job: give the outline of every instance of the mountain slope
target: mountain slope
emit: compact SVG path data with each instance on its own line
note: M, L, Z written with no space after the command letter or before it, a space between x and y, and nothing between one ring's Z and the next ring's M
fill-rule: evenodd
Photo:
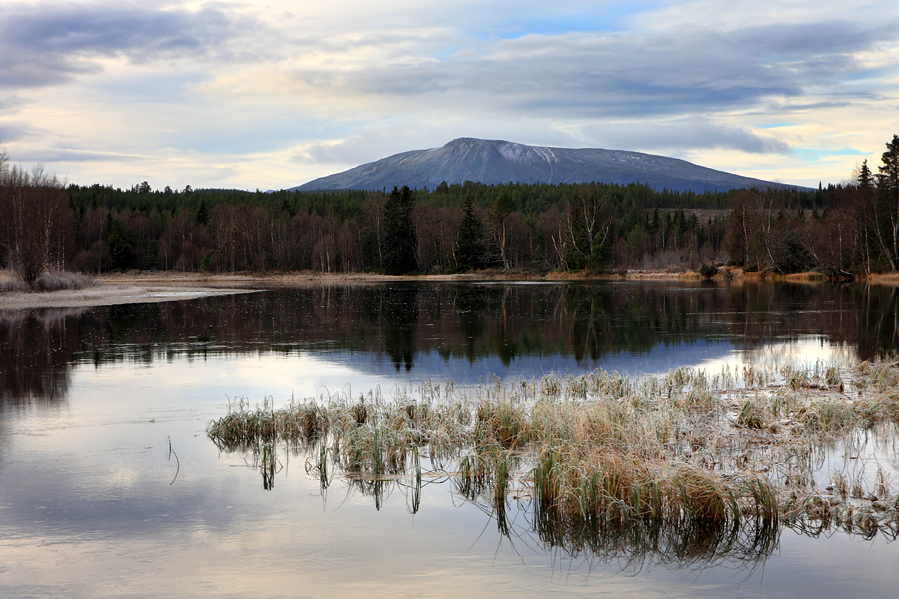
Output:
M336 174L317 179L291 189L303 191L349 189L391 189L395 186L407 185L412 188L434 188L444 181L451 184L468 180L489 184L502 184L511 182L548 184L598 182L619 184L644 183L657 190L693 191L698 193L744 188L785 187L780 184L740 176L703 167L678 159L635 152L597 149L572 149L530 146L503 141L460 138L435 149L404 152Z

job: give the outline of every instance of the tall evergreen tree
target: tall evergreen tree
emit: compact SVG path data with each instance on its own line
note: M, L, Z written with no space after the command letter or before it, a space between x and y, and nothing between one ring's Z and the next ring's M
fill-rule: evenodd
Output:
M416 234L412 217L413 200L411 192L408 186L403 186L401 190L395 187L389 196L384 208L383 260L385 272L389 274L398 275L406 274L417 270L417 262L415 253L417 245Z
M857 239L866 273L870 274L873 252L874 238L877 234L876 230L876 200L874 178L865 159L859 169L857 180L857 200L852 211L858 224L857 231Z
M899 269L899 135L894 135L892 141L886 144L888 150L882 154L882 165L878 167L877 184L878 199L876 214L878 221L878 234L892 271Z
M857 185L860 190L869 190L874 188L874 178L867 164L867 159L865 159L859 169L859 172L857 180Z
M195 219L197 223L205 226L209 224L210 216L208 206L205 197L202 197L196 215Z
M484 250L482 240L482 223L474 214L470 191L466 195L463 206L464 213L458 228L458 239L455 254L457 266L460 271L468 271L476 269L482 266L484 261Z

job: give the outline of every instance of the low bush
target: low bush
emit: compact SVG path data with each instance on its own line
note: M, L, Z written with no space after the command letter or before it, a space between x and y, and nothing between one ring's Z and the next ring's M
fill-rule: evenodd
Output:
M56 270L45 271L34 280L33 290L40 292L48 292L62 290L78 290L90 287L94 285L94 280L89 276L78 273Z

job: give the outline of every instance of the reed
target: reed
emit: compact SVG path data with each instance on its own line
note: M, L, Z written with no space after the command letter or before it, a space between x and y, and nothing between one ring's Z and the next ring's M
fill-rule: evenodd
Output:
M652 537L661 528L721 531L722 538L730 538L732 527L762 531L807 521L852 522L853 531L892 525L896 502L883 475L877 480L878 502L888 507L862 522L857 516L862 498L847 498L849 473L831 473L836 483L830 496L816 487L814 473L820 469L826 445L857 431L899 421L899 369L891 364L867 363L840 369L821 363L811 368L768 369L750 366L714 374L683 368L639 379L602 371L573 376L502 382L498 378L472 388L460 389L451 381L396 388L388 399L377 389L356 397L344 392L296 401L276 410L269 399L254 408L244 397L229 403L229 414L209 424L208 435L221 449L249 449L260 454L266 485L272 485L277 462L273 449L278 442L308 449L307 471L319 476L323 491L338 472L380 501L387 484L403 477L420 490L422 461L452 479L458 492L471 501L485 501L503 515L511 494L532 506L535 527L549 539L576 538L583 527L599 531L624 530ZM854 502L853 515L844 514L832 503L838 499L845 507ZM859 391L850 397L844 393L847 384ZM417 511L420 494L411 503Z

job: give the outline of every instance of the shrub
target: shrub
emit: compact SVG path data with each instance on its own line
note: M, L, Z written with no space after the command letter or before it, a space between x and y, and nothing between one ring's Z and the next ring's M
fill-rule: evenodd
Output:
M19 276L15 271L8 270L0 272L0 293L17 292L26 292L31 291L29 287Z
M83 274L57 270L45 271L38 276L33 285L34 291L47 292L61 290L78 290L93 286L94 282L92 278Z

